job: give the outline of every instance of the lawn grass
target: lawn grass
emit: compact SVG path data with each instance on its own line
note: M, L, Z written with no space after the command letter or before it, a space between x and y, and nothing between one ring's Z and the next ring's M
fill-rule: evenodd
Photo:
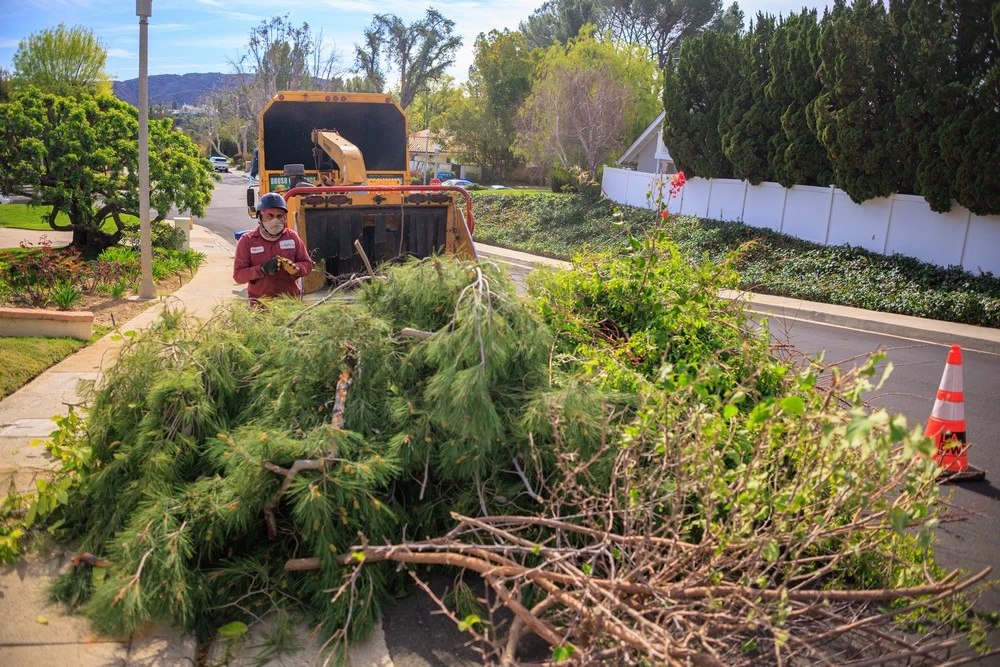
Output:
M53 365L87 345L88 341L66 338L14 337L0 337L0 398L7 396Z
M31 230L36 231L53 231L48 222L48 216L51 211L51 207L31 207L27 204L14 203L0 206L0 227ZM113 219L108 218L101 229L107 233L114 233L116 227ZM59 212L56 219L57 224L64 225L69 224L69 217L63 212ZM123 215L123 222L137 222L139 218L129 215Z

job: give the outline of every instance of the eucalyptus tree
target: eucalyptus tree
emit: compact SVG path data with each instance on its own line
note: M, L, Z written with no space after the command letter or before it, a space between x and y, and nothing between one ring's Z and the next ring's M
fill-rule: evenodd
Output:
M430 83L440 78L455 61L455 55L462 42L462 38L454 33L455 23L430 7L423 18L407 26L399 16L387 14L375 15L370 26L364 30L364 43L355 47L355 70L365 76L377 92L385 92L391 74L398 74L398 100L402 108L408 108L418 93L425 89Z

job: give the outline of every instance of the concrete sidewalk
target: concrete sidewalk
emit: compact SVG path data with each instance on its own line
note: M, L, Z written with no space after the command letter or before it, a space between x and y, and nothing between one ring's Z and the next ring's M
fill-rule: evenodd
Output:
M33 556L0 570L0 664L25 666L72 665L194 665L196 646L194 640L168 628L158 628L146 636L113 639L96 636L85 619L71 615L63 605L47 603L47 588L56 575L70 567L66 553ZM56 428L50 418L67 415L70 405L79 404L77 385L80 380L97 380L103 370L112 365L123 342L111 334L55 365L0 403L0 480L12 479L20 489L29 488L35 478L56 465L43 447L30 447L30 441L46 437ZM201 318L211 314L215 304L243 293L231 280L232 248L202 227L194 227L190 247L206 254L207 261L190 281L171 296L162 299L122 326L121 331L140 330L155 322L164 306L181 307ZM0 246L16 247L22 239L37 245L39 233L0 229ZM69 241L46 233L56 246Z
M51 554L44 557L32 557L0 570L0 665L194 665L196 648L194 640L168 628L159 628L150 634L122 639L95 637L84 619L69 614L64 606L47 603L46 589L56 575L70 566L66 554ZM29 487L35 478L55 466L43 447L29 447L30 441L48 436L54 428L52 416L67 414L70 405L78 404L77 383L81 380L95 380L113 363L122 344L109 335L52 367L0 403L0 481L12 478L21 489ZM1000 354L1000 330L943 323L773 297L732 294L750 300L751 309L782 314L787 317L814 318L844 326L937 342L958 342L971 348ZM190 247L206 254L207 261L189 283L121 327L122 332L150 327L165 306L180 307L197 317L207 318L218 304L230 299L245 297L245 289L231 280L233 246L203 227L195 225ZM506 265L514 275L526 273L540 264L562 266L568 263L479 244L477 248L482 259ZM393 665L379 626L373 640L350 651L353 665ZM17 230L0 230L0 246L18 244L21 238L36 244L38 235ZM312 664L317 651L313 642L298 654L282 658L279 664Z
M10 228L0 228L0 249L9 248L19 248L22 241L35 246L39 245L43 239L50 241L53 247L59 247L67 245L72 242L72 232L38 231Z

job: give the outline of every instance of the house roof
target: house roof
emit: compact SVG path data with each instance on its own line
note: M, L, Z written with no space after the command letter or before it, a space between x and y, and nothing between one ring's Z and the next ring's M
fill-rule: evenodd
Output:
M410 134L408 138L408 151L411 153L447 153L451 154L463 152L466 147L454 143L451 137L443 133L434 133L427 129Z
M637 162L639 155L646 146L655 138L656 142L656 147L655 158L665 160L672 160L671 156L662 141L662 123L665 117L665 112L661 111L660 113L640 135L622 154L615 162L619 164L633 162Z
M435 139L428 128L414 133L410 134L408 140L408 150L412 153L437 152L443 148Z

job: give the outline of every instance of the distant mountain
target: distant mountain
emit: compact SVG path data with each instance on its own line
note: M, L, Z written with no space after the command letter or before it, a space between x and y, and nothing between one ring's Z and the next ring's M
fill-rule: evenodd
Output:
M168 107L179 107L185 104L196 105L203 101L206 95L216 89L235 86L238 80L238 75L221 73L193 73L178 75L169 74L163 75L152 75L148 77L148 93L150 106L161 105ZM138 107L139 80L135 79L113 82L113 92L120 99Z

